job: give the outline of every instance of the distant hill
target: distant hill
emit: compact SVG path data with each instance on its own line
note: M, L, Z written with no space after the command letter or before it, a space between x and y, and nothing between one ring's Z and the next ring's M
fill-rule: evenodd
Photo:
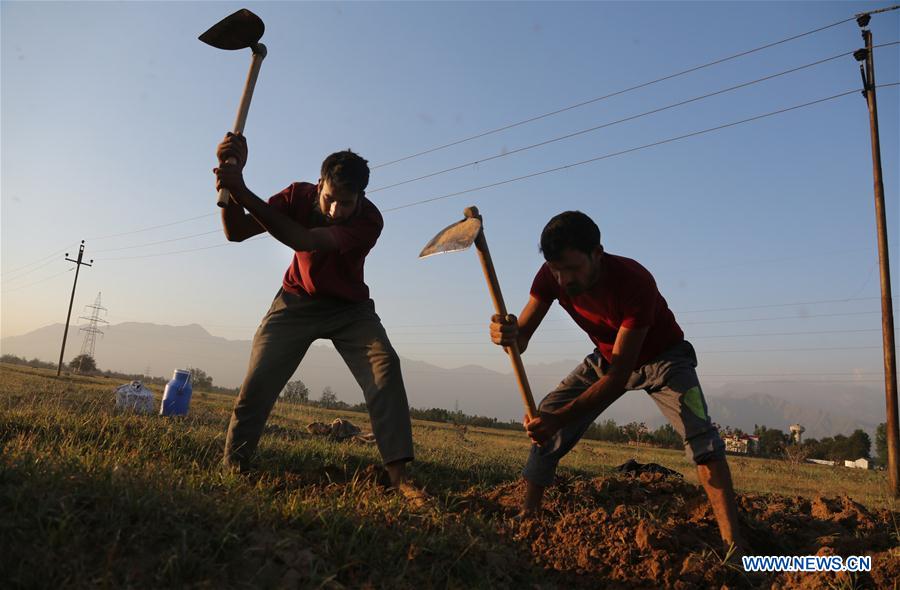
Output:
M799 422L807 428L804 436L818 438L861 428L872 434L877 424L884 421L884 396L878 388L849 384L814 384L785 381L762 381L705 388L711 415L716 422L751 431L755 423L785 430L790 423ZM211 335L201 325L174 326L129 322L105 327L103 339L95 346L98 367L129 373L169 377L174 369L191 366L201 368L214 378L215 385L237 387L243 378L249 357L250 340L231 340ZM466 413L496 417L502 420L521 419L523 412L514 376L475 365L446 369L424 362L403 358L402 365L410 403L413 407L458 409ZM312 345L296 375L310 388L312 398L318 398L324 386L330 386L341 400L354 404L363 400L359 388L343 361L330 345ZM3 338L0 342L1 353L52 361L57 359L63 324L54 324L20 336ZM648 396L640 392L629 392L602 415L621 424L633 421L645 421L651 428L663 424L664 419ZM526 363L527 371L537 401L557 384L580 360L575 359L550 363ZM79 353L79 340L70 329L66 362Z

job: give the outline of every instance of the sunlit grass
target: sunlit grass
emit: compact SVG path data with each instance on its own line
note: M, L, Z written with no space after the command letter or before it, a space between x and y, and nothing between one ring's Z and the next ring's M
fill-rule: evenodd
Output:
M432 507L416 513L383 485L376 446L335 441L306 434L306 423L344 417L367 430L366 414L334 411L278 402L261 443L257 468L247 476L228 473L219 467L233 397L196 390L187 418L119 414L113 409L115 380L77 376L57 378L53 372L2 364L0 382L0 578L20 587L278 587L491 588L552 583L555 574L535 565L525 549L497 535L491 517L463 509L465 493L517 480L530 445L521 432L414 421L416 460L412 475L435 498ZM868 507L897 509L882 473L793 465L779 461L734 457L730 461L738 491L809 496L847 494ZM628 459L660 463L684 473L686 481L697 482L693 466L681 452L583 440L561 465L563 474L606 475ZM655 519L653 511L634 516Z

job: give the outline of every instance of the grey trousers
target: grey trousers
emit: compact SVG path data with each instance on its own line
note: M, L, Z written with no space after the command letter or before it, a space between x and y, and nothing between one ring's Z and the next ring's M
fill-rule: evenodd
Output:
M249 368L234 406L226 438L224 462L235 467L246 468L255 451L269 415L279 395L313 342L318 339L330 339L362 389L378 448L385 463L413 460L412 432L407 398L401 373L399 357L391 345L371 300L358 303L325 298L302 297L280 290L257 330L253 340Z
M696 372L697 361L695 351L689 342L683 341L632 372L624 391L642 389L649 394L664 415L683 439L686 456L696 464L703 464L715 459L724 458L724 444L710 418ZM552 483L558 463L574 446L592 423L616 399L610 399L607 404L565 426L542 446L532 445L523 474L524 478L535 485L546 487ZM610 367L596 349L550 393L541 401L540 410L558 410L573 400L601 378Z

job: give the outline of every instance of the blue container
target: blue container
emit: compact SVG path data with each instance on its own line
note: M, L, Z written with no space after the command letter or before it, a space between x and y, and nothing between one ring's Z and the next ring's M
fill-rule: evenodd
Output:
M187 415L190 403L192 392L190 371L184 370L175 370L173 377L166 385L163 397L160 411L160 415L170 416L179 415Z

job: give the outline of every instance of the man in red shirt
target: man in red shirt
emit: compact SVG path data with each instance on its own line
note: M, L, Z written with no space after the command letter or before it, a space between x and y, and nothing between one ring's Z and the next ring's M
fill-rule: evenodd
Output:
M253 194L244 183L242 171L248 157L245 137L229 133L216 149L220 165L215 169L217 190L228 189L233 197L222 211L222 221L227 240L239 242L266 231L295 252L280 289L254 337L248 371L236 401L226 437L224 464L245 470L254 452L268 417L280 393L315 339L330 339L363 390L378 447L393 485L411 500L417 492L406 480L405 464L414 458L409 410L397 353L393 349L377 314L363 278L364 259L379 238L384 222L376 206L364 196L369 177L367 161L349 150L329 155L323 163L318 184L294 183L266 201ZM237 164L226 164L229 156L236 157Z
M516 343L523 352L555 299L588 335L597 348L541 402L538 415L524 424L533 444L523 475L526 482L525 513L539 510L545 488L552 483L559 460L576 444L593 421L627 390L644 389L683 438L687 456L697 465L698 477L707 494L726 546L734 545L743 553L747 547L740 533L732 481L721 438L710 419L696 372L697 359L649 271L633 260L605 252L600 242L600 230L586 214L572 210L553 217L541 234L541 249L546 261L533 282L529 300L519 318L494 316L491 325L492 342L505 347Z

